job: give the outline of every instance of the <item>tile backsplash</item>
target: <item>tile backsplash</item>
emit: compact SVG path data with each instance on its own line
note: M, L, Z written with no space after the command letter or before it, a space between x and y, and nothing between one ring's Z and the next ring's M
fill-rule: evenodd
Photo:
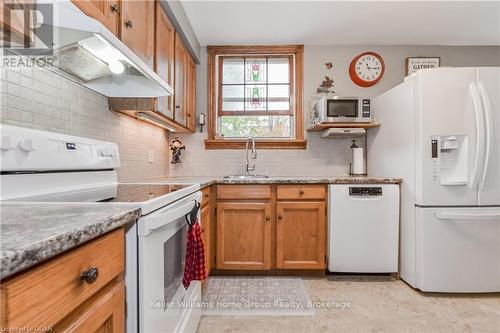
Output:
M351 155L350 147L352 143L350 139L322 139L319 133L308 133L308 138L307 150L279 150L257 149L257 160L250 159L250 165L256 164L254 173L273 176L302 175L307 176L348 174ZM170 166L170 176L218 176L244 174L246 157L245 150L204 150L204 143L206 133L197 133L188 135L184 134L176 135L182 140L186 147L181 156L183 163ZM361 148L364 144L360 139L357 143Z
M0 94L0 122L6 124L25 127L115 142L119 147L122 167L118 170L119 181L132 181L147 178L160 177L168 174L168 133L162 129L137 120L128 116L109 111L107 98L58 75L46 69L39 68L1 69ZM149 151L153 150L153 163L149 162Z

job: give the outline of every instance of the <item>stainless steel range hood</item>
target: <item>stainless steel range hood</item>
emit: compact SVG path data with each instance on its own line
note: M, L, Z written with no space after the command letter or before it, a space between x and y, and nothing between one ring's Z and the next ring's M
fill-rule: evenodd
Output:
M69 1L53 0L40 1L36 3L52 4L53 16L52 23L43 22L40 27L36 29L35 35L53 33L53 48L52 55L46 55L53 58L53 66L48 66L47 68L107 97L118 97L147 98L173 95L173 89L162 79L141 59L111 32L99 22L87 16L83 13ZM10 52L16 53L16 49L11 49Z

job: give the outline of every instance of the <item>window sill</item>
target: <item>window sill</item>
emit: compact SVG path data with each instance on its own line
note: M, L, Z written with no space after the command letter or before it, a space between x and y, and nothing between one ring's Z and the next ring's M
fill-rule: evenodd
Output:
M256 148L261 149L306 149L307 145L307 140L301 139L292 139L288 140L256 140ZM205 149L209 150L220 149L245 149L246 145L246 140L234 139L205 139Z

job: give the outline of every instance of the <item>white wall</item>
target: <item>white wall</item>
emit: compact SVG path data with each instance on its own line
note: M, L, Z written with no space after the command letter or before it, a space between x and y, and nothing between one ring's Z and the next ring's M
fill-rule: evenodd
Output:
M83 87L52 72L42 68L28 69L9 69L4 67L0 70L1 74L0 87L0 123L92 138L116 142L119 147L122 167L118 170L119 181L129 181L162 176L168 174L168 136L166 131L135 119L128 116L109 111L107 98ZM154 150L154 163L148 163L149 150Z
M308 100L314 93L326 74L334 78L336 94L347 96L361 96L374 97L402 82L404 74L405 58L409 56L441 56L441 66L500 66L500 47L493 46L477 47L404 46L306 46L304 61L304 114L306 127L309 126ZM323 175L344 174L348 172L350 157L350 140L322 139L318 133L305 133L309 143L306 150L260 150L256 163L256 173L275 175ZM182 156L183 164L170 167L170 175L198 175L202 176L236 174L244 172L244 150L205 150L203 141L206 137L206 126L201 134L198 126L196 134L177 134L187 146ZM348 74L348 67L353 57L364 51L375 51L383 57L386 65L385 75L375 87L361 88L352 83ZM201 63L197 69L197 113L207 113L207 57L206 48L202 48ZM333 62L333 70L326 70L324 63Z

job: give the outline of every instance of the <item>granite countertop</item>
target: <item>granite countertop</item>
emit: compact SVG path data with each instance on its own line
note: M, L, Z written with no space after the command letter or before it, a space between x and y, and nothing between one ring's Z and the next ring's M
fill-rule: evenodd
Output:
M33 203L2 203L0 207L1 211L0 228L1 243L0 248L0 278L2 279L41 262L92 239L135 220L140 217L140 208L109 203L49 203L45 204Z
M324 176L271 176L267 178L241 179L228 179L220 176L208 177L182 176L172 176L150 179L146 181L139 181L142 183L199 183L202 188L214 184L398 184L402 183L402 179L400 178L375 177L342 175Z

